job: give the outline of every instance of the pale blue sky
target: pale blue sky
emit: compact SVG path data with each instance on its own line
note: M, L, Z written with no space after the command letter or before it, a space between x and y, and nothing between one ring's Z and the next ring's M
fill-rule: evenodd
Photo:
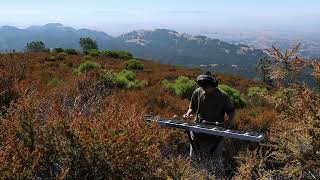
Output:
M272 24L298 24L302 23L311 24L320 18L320 0L49 0L0 0L0 25L13 25L21 27L25 27L31 25L38 25L55 22L59 22L69 26L80 27L87 27L114 32L127 31L136 28L172 28L183 29L183 27L195 28L204 27L221 27L244 26L258 26Z

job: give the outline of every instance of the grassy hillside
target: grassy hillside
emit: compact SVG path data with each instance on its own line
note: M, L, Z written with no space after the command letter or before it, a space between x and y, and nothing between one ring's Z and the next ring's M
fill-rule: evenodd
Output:
M9 179L41 178L45 177L75 179L123 179L204 179L208 176L206 170L193 165L187 158L188 144L186 135L182 131L158 127L156 124L151 125L146 123L143 117L147 114L160 115L164 117L171 117L185 113L189 103L188 98L180 98L165 88L161 82L166 79L170 82L174 82L179 76L185 76L193 80L201 73L199 69L189 69L142 60L143 70L132 70L136 77L124 79L123 71L128 60L103 57L95 57L49 53L31 53L29 54L12 54L0 55L1 106L0 135L0 176ZM266 133L269 141L269 137L274 138L273 126L278 124L281 112L276 109L272 102L260 96L256 91L267 86L237 77L220 74L216 74L220 83L228 85L240 91L241 95L246 101L246 108L238 109L235 124L230 124L234 129L258 131ZM272 147L268 145L260 147L256 144L228 139L226 143L226 167L227 177L243 178L265 176L258 169L277 169L282 172L283 163L273 168L268 164L262 167L258 166L260 159L258 149L263 157L261 162L272 163L272 161L263 161L264 155L271 151ZM266 96L275 94L276 89L266 92ZM250 162L246 157L252 157Z

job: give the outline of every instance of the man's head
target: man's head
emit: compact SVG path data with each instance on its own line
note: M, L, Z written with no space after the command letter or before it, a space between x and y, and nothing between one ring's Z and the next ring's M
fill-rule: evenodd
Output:
M197 77L197 81L198 85L206 91L209 90L209 91L216 88L218 86L218 82L213 76L209 75L200 75Z

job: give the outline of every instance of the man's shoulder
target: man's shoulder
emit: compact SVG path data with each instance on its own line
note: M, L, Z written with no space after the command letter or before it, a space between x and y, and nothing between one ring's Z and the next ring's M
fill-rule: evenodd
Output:
M204 93L204 90L203 89L199 87L200 88L198 88L192 93L195 94L200 95Z
M221 91L218 87L217 90L217 95L222 97L227 98L229 97L227 93L222 90Z

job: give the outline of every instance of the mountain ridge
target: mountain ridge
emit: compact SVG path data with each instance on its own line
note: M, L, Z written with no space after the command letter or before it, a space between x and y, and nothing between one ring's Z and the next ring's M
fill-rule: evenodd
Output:
M262 50L253 49L246 45L237 45L225 42L218 39L214 39L201 35L194 36L186 33L181 33L173 30L163 29L143 30L143 29L131 31L131 32L114 37L104 32L82 28L76 29L64 25L60 23L51 23L41 26L31 26L25 29L21 29L10 26L6 26L0 27L0 51L5 52L6 50L15 49L21 52L27 43L33 41L43 41L47 47L52 48L58 47L80 49L79 40L82 37L89 37L96 40L100 49L116 49L129 51L133 53L135 57L147 59L152 59L159 62L167 64L174 64L192 67L197 67L206 68L212 70L216 70L233 74L241 74L245 76L253 72L248 73L242 70L244 72L239 72L240 69L253 69L259 59L266 56ZM210 64L215 64L215 66L210 66ZM240 67L238 69L234 67Z

